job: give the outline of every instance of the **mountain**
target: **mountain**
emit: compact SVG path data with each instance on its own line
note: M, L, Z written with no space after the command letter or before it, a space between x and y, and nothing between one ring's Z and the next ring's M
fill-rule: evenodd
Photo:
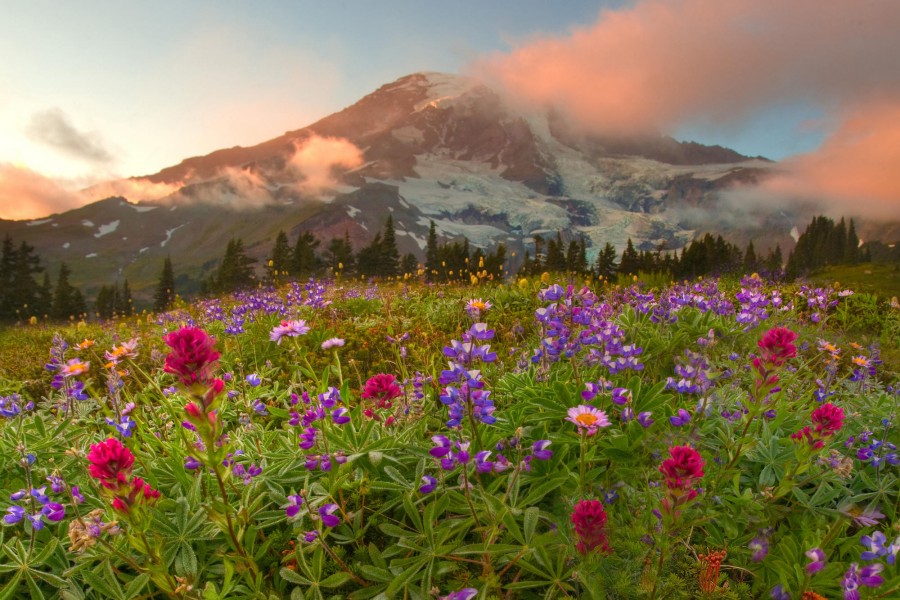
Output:
M777 243L789 245L791 228L807 221L794 215L760 213L731 220L721 200L733 186L762 178L772 166L769 160L743 156L726 148L677 141L664 135L621 138L585 134L552 109L540 114L524 112L502 96L474 79L439 73L415 73L383 86L358 102L311 125L251 147L235 147L192 158L148 176L108 184L103 189L131 190L149 186L171 192L157 199L135 202L126 197L111 197L68 212L33 221L0 221L0 233L30 243L53 265L65 260L73 270L72 280L91 297L100 285L127 278L137 298L147 298L161 271L164 256L171 256L181 290L189 290L214 269L231 237L241 237L250 254L264 260L279 230L285 230L292 242L300 231L310 231L324 243L347 232L357 249L369 242L388 214L393 214L400 251L422 255L431 219L444 240L466 235L474 246L489 247L502 242L520 259L526 250L533 250L532 236L563 231L565 236L585 236L591 257L609 240L621 250L630 236L639 249L680 248L699 231L721 231L741 245L753 237L758 250Z

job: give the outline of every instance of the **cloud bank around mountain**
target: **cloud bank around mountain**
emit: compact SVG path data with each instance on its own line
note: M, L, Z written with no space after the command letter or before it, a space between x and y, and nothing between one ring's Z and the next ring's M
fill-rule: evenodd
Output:
M900 213L900 196L889 180L899 166L893 144L900 121L900 74L895 57L900 56L900 4L892 0L822 2L818 0L729 0L639 0L629 7L602 11L594 23L571 30L568 35L535 37L508 52L489 55L471 65L472 72L488 81L497 81L513 100L536 107L556 106L584 127L597 132L621 134L648 132L672 133L678 126L691 123L725 127L746 126L754 116L774 107L804 104L823 112L829 135L819 150L783 161L784 174L767 182L762 190L802 199L818 194L832 208L873 216L884 215L888 208Z

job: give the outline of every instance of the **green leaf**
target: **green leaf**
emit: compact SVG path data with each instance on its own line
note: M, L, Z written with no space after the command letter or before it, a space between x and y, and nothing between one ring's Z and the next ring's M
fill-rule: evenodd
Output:
M373 565L380 568L385 569L387 568L387 562L386 562L377 546L374 543L370 542L368 546L368 552Z
M526 543L530 543L532 538L534 535L541 511L536 507L532 506L525 510L524 517L524 534Z
M286 568L282 568L279 572L281 578L288 582L307 586L313 583L308 579L303 577L294 571Z
M350 581L351 577L348 573L341 571L333 574L327 578L320 582L320 586L326 588L336 588Z
M138 596L141 591L146 586L150 579L150 575L147 573L142 573L127 584L125 591L126 597L133 598Z
M423 565L420 561L419 563L414 564L405 570L399 575L394 578L385 591L385 595L392 597L399 591L407 586L412 579L421 571Z
M364 564L359 566L360 573L367 579L386 583L393 581L394 575L385 568L378 567L371 565Z
M16 571L11 580L0 589L0 600L8 600L14 597L19 587L19 584L23 574L23 571Z

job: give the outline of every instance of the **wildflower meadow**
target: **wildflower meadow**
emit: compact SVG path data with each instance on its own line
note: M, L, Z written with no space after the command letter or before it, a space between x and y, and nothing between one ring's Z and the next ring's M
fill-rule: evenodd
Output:
M900 598L900 466L898 425L900 312L870 296L843 289L768 281L757 276L646 287L567 281L544 276L502 285L460 286L401 282L361 283L312 280L179 305L171 312L59 327L26 324L3 332L0 390L0 598L176 598L392 598L460 600L535 598L786 598Z

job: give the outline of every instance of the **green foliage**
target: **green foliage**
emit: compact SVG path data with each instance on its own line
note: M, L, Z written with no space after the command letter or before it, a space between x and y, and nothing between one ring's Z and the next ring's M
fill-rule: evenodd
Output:
M37 497L6 501L17 489L38 488L65 507L65 517L35 530L26 519L0 527L0 597L97 598L168 597L237 598L430 598L469 586L483 598L760 598L780 583L796 597L804 590L839 597L841 578L853 562L862 564L860 535L881 531L896 539L900 482L897 466L856 457L873 440L896 445L896 358L863 345L900 329L895 313L873 296L752 281L701 281L670 290L658 288L607 285L591 294L526 279L519 285L460 286L398 282L361 286L311 283L214 299L147 318L53 329L43 325L11 328L0 335L0 392L4 408L35 405L0 421L2 512L15 505L40 513ZM190 322L215 336L220 358L210 374L224 380L215 418L225 436L207 440L184 427L187 402L203 402L208 388L185 389L163 366L164 335ZM110 436L120 440L135 456L132 473L162 495L156 502L137 499L124 511L111 506L112 493L88 474L87 451ZM462 389L446 372L453 351L474 352L487 343L498 359L468 365L496 408L496 423L478 421L467 411L458 427L448 427L447 386ZM656 518L668 491L660 466L672 446L696 447L705 463L696 498L682 504L676 517ZM797 355L775 369L777 385L761 384L751 361L763 332L777 324L798 332ZM600 499L607 517L604 533L612 551L579 554L571 515L577 502ZM816 392L844 411L843 428L816 448L791 439L820 404ZM611 423L586 436L566 416L582 403L604 410ZM363 392L367 379L379 373L395 374L401 395L380 403ZM491 304L477 319L495 332L491 340L464 339L473 322L464 309L474 295ZM445 470L432 451L442 438L468 445L468 454ZM697 555L727 548L727 556L707 593ZM44 369L52 346L57 367L77 358L91 368L50 385L54 374ZM117 525L77 548L79 522L93 515ZM321 406L320 393L341 396L307 426L316 428L312 447L302 447L306 413ZM805 551L818 545L829 555L824 571L809 577ZM868 593L890 598L900 587L897 566L886 566L883 586ZM310 331L272 342L271 331L302 318ZM766 299L767 319L745 320L750 289L756 303ZM754 561L750 542L763 536L770 548L765 559ZM608 367L628 346L636 362L629 368ZM490 254L468 251L474 269L489 269ZM681 377L700 383L703 391L680 393L676 385ZM319 513L331 504L340 523L329 528ZM548 439L552 457L538 458L533 443ZM128 437L115 427L125 415L136 422ZM876 526L858 518L875 508L884 515ZM688 424L672 425L681 408L691 415ZM232 329L233 314L244 317L242 333ZM65 481L63 492L52 491L49 477ZM335 409L346 409L347 424L333 419ZM75 503L71 486L78 486L86 502ZM133 338L135 352L126 355L121 344ZM190 459L219 457L192 469ZM479 460L502 466L478 470ZM322 349L334 337L344 345Z

